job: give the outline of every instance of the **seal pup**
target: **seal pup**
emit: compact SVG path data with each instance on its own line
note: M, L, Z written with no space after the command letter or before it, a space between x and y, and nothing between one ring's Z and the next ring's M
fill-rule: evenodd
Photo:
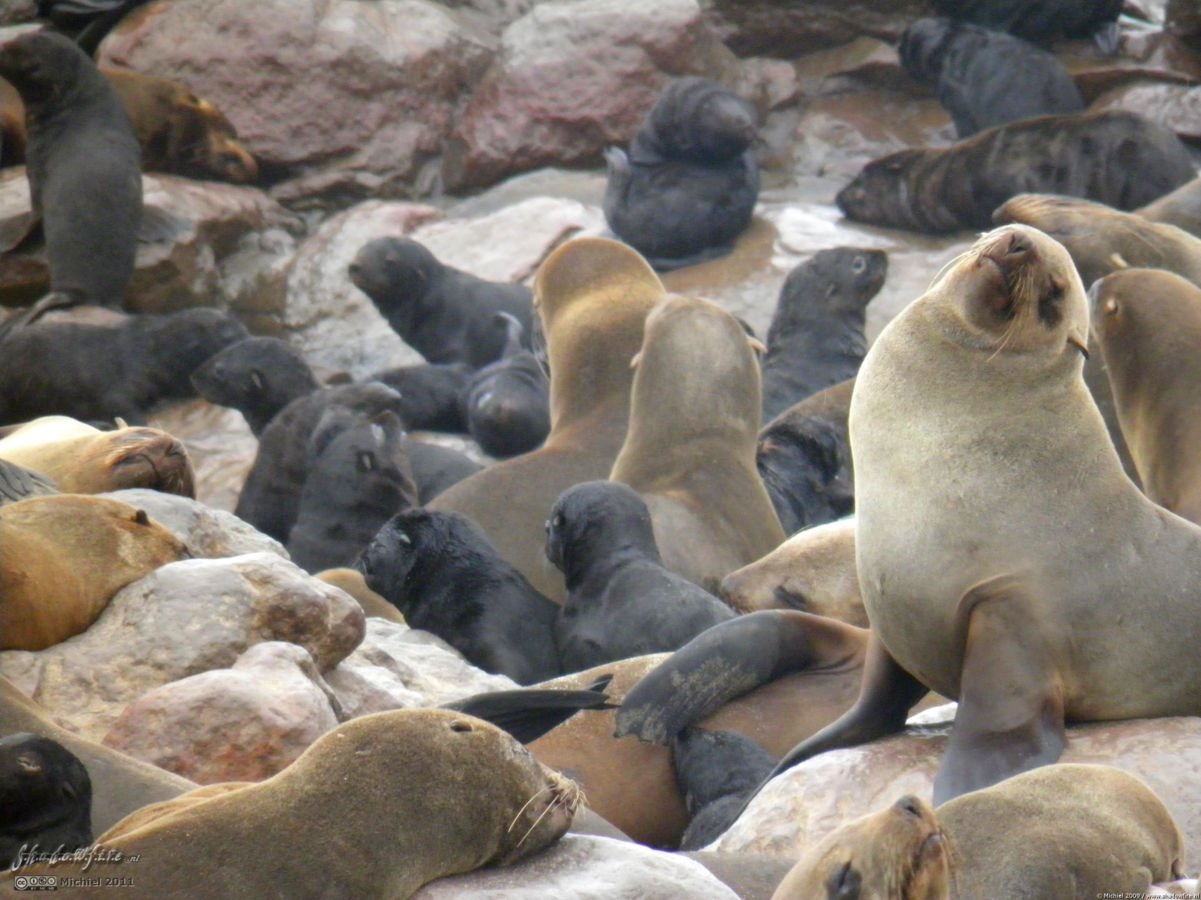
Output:
M0 507L0 649L41 650L87 629L118 590L165 564L191 556L176 537L137 508L115 500L79 494L61 494L33 498Z
M532 352L522 346L524 330L520 322L508 313L498 313L495 321L506 333L506 344L499 359L475 373L461 394L463 413L469 433L486 453L499 458L505 458L534 450L544 441L550 429L549 379L541 364Z
M50 274L50 293L35 305L36 309L89 303L120 308L133 273L138 230L142 213L141 151L121 99L84 52L64 36L48 31L25 32L0 46L0 74L18 90L26 110L26 158L33 213L41 222Z
M54 740L25 732L8 735L0 740L0 808L5 812L0 826L0 863L7 869L15 869L23 861L31 860L39 853L68 852L92 844L91 810L92 794L91 783L86 767L73 753Z
M835 198L840 209L850 220L933 233L990 227L992 212L1010 197L1025 192L1055 193L1091 199L1126 210L1142 206L1196 177L1196 170L1188 151L1173 132L1134 113L1114 110L1063 116L1043 116L992 128L945 148L911 148L872 160Z
M528 335L532 317L531 290L523 285L490 282L441 263L424 245L407 237L382 237L365 244L348 267L351 282L366 294L396 333L430 363L468 362L475 370L496 360L504 349L505 336L493 327L493 315L504 311L518 318Z
M793 534L804 528L836 520L850 514L853 509L853 478L847 419L854 382L852 378L817 393L784 411L761 429L756 448L756 467L786 534Z
M479 524L504 558L517 568L541 594L560 604L566 596L562 576L545 558L543 526L558 495L576 483L606 478L625 438L629 417L632 374L629 363L641 346L645 318L654 304L665 295L664 288L653 270L634 250L618 242L601 238L580 238L567 242L548 256L534 279L535 302L547 344L550 376L551 431L541 449L493 465L449 489L432 501L430 508L463 513Z
M910 24L901 36L898 53L903 70L913 79L934 90L940 103L950 114L960 140L982 130L1015 121L1045 115L1061 115L1081 112L1087 107L1074 80L1054 55L1022 39L1006 33L945 18L922 18Z
M716 82L700 77L679 78L667 86L647 115L626 152L614 146L604 151L608 172L603 206L605 217L612 231L646 257L656 269L665 270L698 263L730 253L735 239L750 223L760 186L759 167L753 146L758 119L752 106Z
M1060 758L1066 722L1196 714L1198 670L1187 613L1201 577L1201 528L1155 505L1127 478L1081 374L1090 311L1071 257L1059 243L1033 228L1011 224L982 236L884 329L865 358L851 402L850 427L855 464L857 570L872 629L863 689L853 710L784 757L779 772L823 750L863 742L901 729L908 709L927 688L960 701L958 711L933 791L937 803ZM1176 677L1165 680L1153 659L1181 659ZM1080 647L1105 647L1105 653L1080 653Z
M738 321L718 305L703 299L669 295L649 315L632 385L629 430L609 477L638 490L650 510L656 539L666 567L715 594L723 576L775 549L786 537L755 467L755 450L761 407L759 363L753 345Z
M520 684L531 684L563 673L554 641L554 622L559 608L537 592L516 569L501 558L480 528L462 514L412 508L389 519L353 566L363 573L367 585L399 609L411 627L430 631L449 643L472 664L489 672L504 674Z
M1201 467L1195 454L1201 435L1201 419L1197 401L1201 380L1201 370L1196 351L1201 339L1201 287L1173 273L1157 269L1128 269L1108 275L1091 286L1093 331L1103 356L1116 407L1117 417L1145 493L1155 502L1193 522L1201 522Z
M1058 37L1089 38L1104 32L1098 40L1103 49L1111 53L1116 49L1116 22L1123 9L1123 0L1012 0L933 0L933 9L940 14L956 20L977 24L996 31L1003 31L1032 42L1041 43Z
M160 315L132 315L108 324L44 320L10 331L0 342L0 423L18 422L55 413L90 422L120 418L129 423L144 424L149 410L162 401L196 396L190 375L214 355L249 336L245 328L231 314L211 308L196 308Z
M402 420L408 429L460 433L469 433L469 425L462 407L462 399L473 380L474 370L466 362L436 364L432 363L386 369L368 376L365 381L376 381L390 386L402 396Z
M57 29L70 36L85 54L94 55L102 39L126 14L148 0L38 0L39 14L50 19Z
M402 900L433 879L490 865L508 865L556 841L568 828L581 797L578 787L540 764L508 734L480 720L447 709L387 711L357 718L323 735L287 768L264 782L238 786L208 786L197 800L186 794L157 808L155 818L133 816L98 837L98 842L139 858L133 885L122 889L129 897L178 900L202 895L215 900L276 896L305 900L332 897L387 897ZM286 842L263 842L260 836L276 832L288 823L303 823ZM104 897L112 887L78 889L79 897ZM78 867L59 865L49 872L79 876Z
M546 524L546 556L564 574L568 597L558 612L555 628L556 642L565 671L578 671L613 660L678 648L713 625L732 618L734 613L711 594L664 567L655 540L649 509L637 492L623 483L592 480L572 487L558 498Z
M699 850L716 840L726 828L727 807L740 808L746 796L754 790L776 763L777 759L749 737L730 731L710 731L691 727L672 737L670 747L674 772L691 819L681 838L679 849L683 851Z
M766 353L762 361L763 423L817 392L854 376L868 347L864 333L866 306L882 287L886 276L888 256L884 251L850 247L824 249L790 271L781 288L766 337Z

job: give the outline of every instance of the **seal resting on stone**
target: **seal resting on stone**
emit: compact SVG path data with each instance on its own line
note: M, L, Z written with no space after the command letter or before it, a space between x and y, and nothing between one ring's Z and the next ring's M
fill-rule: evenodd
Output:
M549 380L541 364L531 351L522 346L523 329L520 322L508 313L497 313L496 322L507 334L505 347L499 359L476 372L462 391L461 404L469 433L486 453L501 458L509 457L534 450L544 441L550 429Z
M786 537L755 466L755 449L762 406L759 367L755 349L738 320L715 304L703 299L669 295L648 315L631 391L629 431L609 477L637 489L650 510L656 539L666 567L715 594L724 575L772 551Z
M186 547L161 525L149 519L144 511L116 500L77 494L63 494L33 498L0 507L0 649L41 650L87 629L117 591L160 566L190 557Z
M101 834L97 842L137 857L139 870L133 885L121 889L131 897L176 900L195 897L198 887L213 900L277 896L300 900L336 897L387 897L402 900L433 879L490 865L509 865L556 841L568 828L581 797L578 787L540 764L508 734L481 720L448 710L424 709L382 712L357 718L322 736L286 769L264 782L239 786L208 786L197 800L188 795L158 806L153 817L136 815ZM303 823L286 842L262 842L262 835L275 833L289 823ZM79 876L79 867L62 865L42 871ZM103 897L111 888L78 889L80 897Z
M1053 193L1086 198L1127 210L1142 206L1195 178L1195 167L1187 150L1175 133L1134 113L1112 110L1065 116L1044 116L992 128L945 148L918 148L902 150L872 161L835 198L845 216L860 222L934 233L991 227L993 211L1010 197L1025 192Z
M51 854L56 850L68 852L92 844L91 809L91 783L86 767L74 754L53 739L23 732L0 738L0 809L4 810L3 821L0 825L0 860L6 868L14 869L36 858L37 853Z
M542 448L494 465L448 489L430 504L431 508L463 513L480 525L502 556L519 569L538 591L557 603L565 598L563 579L545 557L543 526L558 495L576 483L606 478L625 438L629 417L632 374L629 364L640 348L646 316L654 304L664 296L664 287L652 269L634 250L618 242L601 238L578 238L556 249L541 266L534 283L535 301L549 353L551 430Z
M1201 702L1194 688L1201 674L1193 646L1193 602L1201 582L1201 528L1153 504L1126 476L1081 374L1089 323L1088 303L1070 256L1062 246L1034 228L1011 224L982 236L884 329L870 350L857 378L849 418L856 482L857 570L871 626L863 691L853 710L785 756L779 772L823 750L863 742L899 730L913 701L928 689L959 700L958 712L934 786L936 803L1058 759L1064 745L1064 723L1196 714ZM1161 659L1177 660L1172 679L1162 677Z
M766 353L762 362L763 422L767 422L818 391L854 377L868 346L864 335L866 306L881 288L887 273L887 254L880 250L846 247L824 249L790 271L781 288L766 338Z
M698 76L672 81L656 101L630 145L629 153L613 146L605 152L608 173L603 210L611 230L645 256L657 269L664 270L702 262L731 252L733 241L750 223L759 190L759 167L752 145L756 137L757 117L753 106L715 82Z

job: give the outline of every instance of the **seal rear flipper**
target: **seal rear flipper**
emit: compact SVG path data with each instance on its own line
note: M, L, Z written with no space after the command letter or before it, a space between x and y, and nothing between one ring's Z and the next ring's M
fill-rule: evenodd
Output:
M615 708L615 704L608 703L608 696L603 692L613 678L605 674L584 690L544 689L522 689L481 693L442 706L489 722L506 731L523 744L528 744L565 721L580 710Z
M960 604L970 608L956 719L932 791L936 806L964 793L984 788L1020 772L1058 761L1065 745L1063 689L1055 671L1053 654L1042 632L1031 629L1030 623L1041 621L1026 589L1009 577L991 580L969 590Z

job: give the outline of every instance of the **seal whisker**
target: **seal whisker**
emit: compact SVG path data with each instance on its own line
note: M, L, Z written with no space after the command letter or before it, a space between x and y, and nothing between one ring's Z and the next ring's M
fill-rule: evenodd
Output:
M542 794L554 790L553 786L549 786L540 790L531 796L519 810L506 830L507 832L511 832L522 815L530 805Z

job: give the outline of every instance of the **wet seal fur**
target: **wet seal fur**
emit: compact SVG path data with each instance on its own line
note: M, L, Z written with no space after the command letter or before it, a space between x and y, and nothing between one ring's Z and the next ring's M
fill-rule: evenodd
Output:
M827 749L866 741L899 730L913 701L928 688L959 700L958 712L933 789L936 803L1058 759L1065 743L1064 723L1197 714L1201 702L1193 688L1200 676L1189 617L1201 578L1201 528L1155 505L1126 477L1081 373L1090 312L1068 251L1035 228L1011 224L982 236L884 329L870 350L856 382L849 419L856 472L857 569L872 628L862 694L852 710L786 756L778 772ZM1164 680L1158 661L1166 655L1179 661L1175 677Z
M665 270L706 261L730 252L735 238L749 226L760 187L758 163L753 146L758 121L754 108L718 83L701 77L685 77L669 83L647 115L627 152L612 146L605 151L608 174L603 206L606 219L612 231L646 257L656 269Z
M260 784L213 785L139 812L100 835L97 842L139 859L133 887L122 888L130 897L182 900L195 897L198 889L214 900L279 895L301 900L335 897L388 897L404 900L430 880L491 865L508 865L556 841L569 827L581 793L572 783L542 766L508 734L481 720L445 709L386 711L353 719L322 736L285 770ZM263 843L259 838L289 821L306 822L287 843ZM80 897L104 897L112 888L79 889ZM82 874L75 867L60 865L49 871L60 876ZM219 854L223 865L211 864Z
M30 859L34 853L52 853L60 848L68 852L92 844L91 809L92 796L91 783L86 767L74 754L53 739L24 732L8 735L0 740L0 806L5 812L3 823L0 827L0 866L8 870L20 859Z
M1034 118L989 129L949 147L905 149L871 161L835 199L847 218L866 223L936 233L991 227L993 211L1012 196L1025 192L1053 193L1088 198L1125 210L1142 206L1195 178L1195 168L1187 149L1173 132L1136 114L1118 110Z

